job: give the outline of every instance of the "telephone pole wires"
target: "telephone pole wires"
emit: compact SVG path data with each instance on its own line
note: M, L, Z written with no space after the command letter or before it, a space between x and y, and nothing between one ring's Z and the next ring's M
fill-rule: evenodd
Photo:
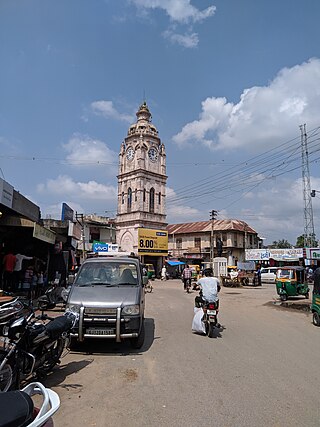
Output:
M301 139L302 161L302 173L303 187L304 209L304 247L312 247L315 237L313 216L312 199L311 187L310 182L309 161L308 156L307 137L306 124L300 125Z

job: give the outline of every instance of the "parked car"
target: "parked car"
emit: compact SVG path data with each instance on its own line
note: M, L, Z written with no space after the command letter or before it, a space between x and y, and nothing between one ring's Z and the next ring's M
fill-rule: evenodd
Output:
M149 279L142 274L142 266L137 258L116 256L106 257L101 256L87 259L82 265L69 292L67 303L67 310L78 313L80 318L72 332L73 344L76 340L82 342L92 338L107 339L113 339L119 342L130 338L133 348L139 348L143 345L145 336L144 319L145 294L144 287Z
M261 282L270 283L275 283L276 279L276 273L279 268L280 267L264 267L262 268L261 269Z

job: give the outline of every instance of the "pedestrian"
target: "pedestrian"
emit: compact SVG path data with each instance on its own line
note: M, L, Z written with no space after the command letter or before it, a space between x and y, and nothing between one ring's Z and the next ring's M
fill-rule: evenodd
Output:
M166 268L164 264L161 271L161 280L166 280Z
M189 267L189 265L187 264L182 273L182 278L184 285L184 290L188 290L188 289L191 285L192 271Z
M3 261L3 290L8 291L12 291L13 289L14 283L13 278L14 280L14 275L13 273L16 262L16 257L10 249L7 254L4 256Z
M32 290L31 289L32 285L33 271L33 266L29 266L25 271L24 277L22 285L22 289L27 295L30 300L31 298L31 294Z
M23 279L22 266L24 260L30 260L34 258L18 253L14 256L16 256L16 261L13 274L14 274L14 289L16 292L19 288L19 283L22 283Z

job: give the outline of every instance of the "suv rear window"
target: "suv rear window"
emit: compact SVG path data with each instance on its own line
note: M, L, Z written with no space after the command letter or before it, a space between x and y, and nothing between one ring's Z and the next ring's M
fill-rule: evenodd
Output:
M138 285L138 275L137 268L135 263L119 262L111 262L92 262L84 263L75 281L75 286L109 285L109 286L132 285Z

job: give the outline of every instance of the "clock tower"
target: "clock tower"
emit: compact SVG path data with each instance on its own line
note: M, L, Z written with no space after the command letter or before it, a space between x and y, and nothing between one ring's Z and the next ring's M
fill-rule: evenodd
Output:
M117 220L117 242L121 250L133 252L138 255L138 229L143 228L161 230L165 230L167 225L166 220L166 160L165 148L158 135L158 130L151 121L151 114L145 101L136 113L137 121L130 126L126 137L121 145L119 156L118 191ZM160 259L156 264L161 265Z

